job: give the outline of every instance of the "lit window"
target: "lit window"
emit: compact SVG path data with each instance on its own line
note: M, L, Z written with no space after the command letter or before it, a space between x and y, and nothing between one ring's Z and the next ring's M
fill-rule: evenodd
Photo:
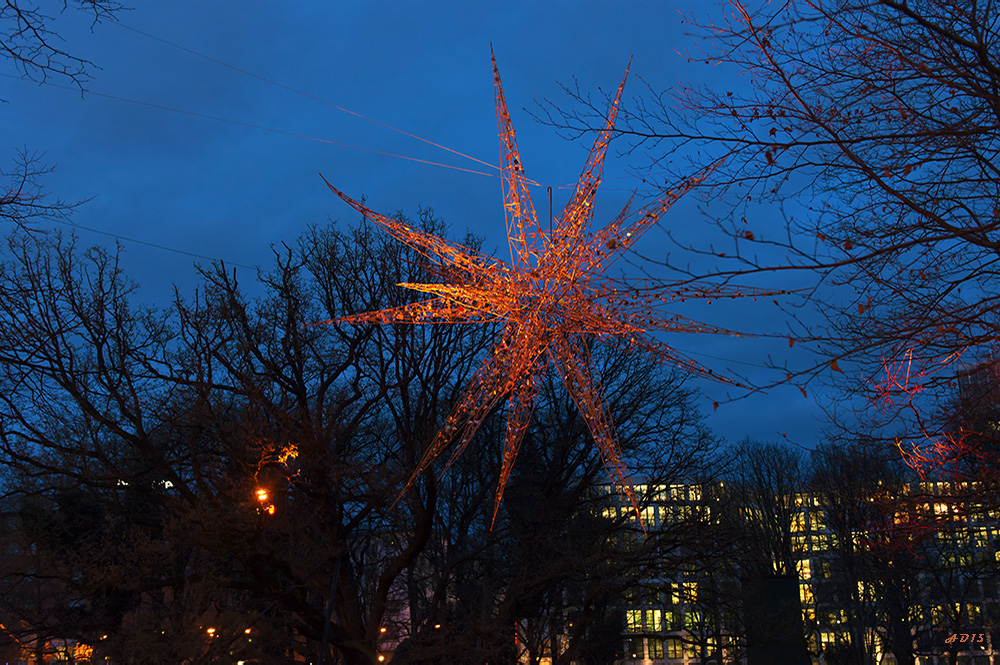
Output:
M669 586L669 596L671 605L679 605L683 603L681 596L681 585L677 583L670 583Z
M662 632L662 611L658 609L645 610L645 621L644 623L646 632Z
M812 574L811 571L810 559L805 559L797 562L797 568L799 577L806 580L811 579Z
M647 640L648 654L648 658L653 659L662 659L664 656L663 639L651 638Z
M666 657L672 659L683 658L682 642L677 638L671 638L673 637L665 639L666 651Z
M791 529L792 532L800 532L806 530L806 515L803 513L798 513L792 516Z
M653 506L642 508L642 518L643 524L649 527L653 527L655 524L655 518L657 511L657 507Z
M971 605L971 604L967 606L968 620L971 624L976 624L980 623L983 617L982 608L977 605Z
M627 629L628 632L641 632L642 628L642 610L633 610L631 609L626 611Z

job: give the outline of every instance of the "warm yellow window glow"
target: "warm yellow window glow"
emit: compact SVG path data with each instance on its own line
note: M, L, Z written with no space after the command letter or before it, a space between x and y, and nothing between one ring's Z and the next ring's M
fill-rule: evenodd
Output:
M626 630L629 632L642 632L642 610L630 610L632 609L626 611Z
M792 516L791 529L792 532L800 532L806 530L806 517L805 513L798 513Z
M643 524L648 525L654 525L655 516L657 511L655 506L650 506L642 509L642 520Z
M810 561L809 559L805 559L798 562L797 567L799 577L806 580L811 579L812 575Z
M662 631L662 611L658 609L645 610L645 630L648 632L658 632Z

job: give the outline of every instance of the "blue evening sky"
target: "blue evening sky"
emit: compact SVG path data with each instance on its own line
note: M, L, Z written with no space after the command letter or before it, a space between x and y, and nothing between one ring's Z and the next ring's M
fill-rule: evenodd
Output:
M639 77L659 91L686 81L729 89L746 84L739 72L688 61L684 55L703 46L681 19L693 10L701 19L724 9L713 4L690 1L421 2L166 0L146 3L92 28L86 16L67 10L52 23L66 50L98 65L86 93L0 77L1 159L12 158L17 148L43 152L57 170L43 182L49 191L65 200L89 199L71 218L77 225L246 266L271 266L271 246L293 241L310 225L333 219L352 225L359 216L328 191L318 174L379 212L416 215L419 206L432 207L458 238L470 230L486 239L485 250L507 256L500 179L390 156L382 152L479 171L496 171L335 108L339 106L495 165L500 163L489 47L495 50L527 177L554 188L555 213L563 207L586 159L592 137L570 142L527 114L542 100L571 105L559 86L577 81L584 92L613 91L633 57L626 98L646 91ZM786 386L726 404L727 388L697 381L709 425L728 440L788 438L811 448L821 435L821 410L794 387ZM762 384L776 377L759 369L769 353L780 361L789 351L785 342L675 335L668 342L716 370L744 373ZM197 282L193 257L126 241L125 266L146 302L166 304L175 283L187 294ZM612 145L597 203L595 227L614 216L640 182L633 176L650 158L641 152L619 157ZM711 322L751 332L784 332L779 311L769 303L723 303L699 311ZM693 199L676 205L661 223L696 239L705 224ZM323 101L317 101L173 47L136 30L234 66ZM654 229L643 240L642 253L662 257L667 251L663 231ZM78 228L81 244L114 246L114 238ZM545 186L532 192L540 218L548 214ZM102 97L98 93L188 112L184 113ZM248 284L254 271L239 267L241 283ZM10 62L1 61L0 74L15 74Z

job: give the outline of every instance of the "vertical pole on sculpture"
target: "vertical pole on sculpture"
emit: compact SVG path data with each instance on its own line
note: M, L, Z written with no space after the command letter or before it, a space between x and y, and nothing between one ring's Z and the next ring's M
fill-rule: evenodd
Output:
M549 216L550 236L551 238L552 228L553 213L552 198L552 187L548 185L547 189L549 198Z

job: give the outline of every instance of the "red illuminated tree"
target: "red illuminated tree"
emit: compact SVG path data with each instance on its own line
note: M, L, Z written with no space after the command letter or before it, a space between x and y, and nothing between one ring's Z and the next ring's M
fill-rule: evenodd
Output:
M800 316L793 337L812 342L827 358L811 368L779 368L795 377L831 379L874 406L862 418L882 421L885 445L955 447L956 433L934 410L955 391L956 362L974 364L994 358L999 329L994 292L1000 243L1000 181L997 128L1000 121L1000 33L996 4L937 1L869 0L853 3L823 0L807 3L729 4L699 26L707 42L690 60L734 68L747 83L726 90L693 85L669 94L653 94L624 111L621 132L645 152L658 148L652 182L663 182L660 164L675 164L669 182L724 154L728 158L701 183L714 193L706 209L733 244L724 257L704 246L691 249L714 260L697 274L796 276L817 285L810 298L821 314ZM882 420L875 406L886 371L912 359L909 396L919 387L913 409L891 405ZM552 112L548 120L568 130L597 131L599 111L577 94L578 106L566 113ZM854 431L852 406L841 423ZM768 223L777 216L785 225Z

